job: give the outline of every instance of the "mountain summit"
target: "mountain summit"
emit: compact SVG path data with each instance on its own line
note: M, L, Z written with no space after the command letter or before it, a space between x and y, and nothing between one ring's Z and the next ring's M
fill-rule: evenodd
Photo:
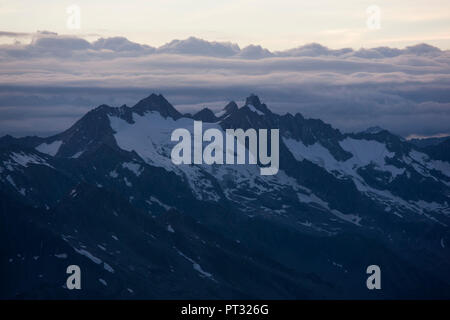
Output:
M183 116L160 94L159 95L155 94L152 94L146 98L141 100L135 105L132 108L133 111L141 115L148 111L155 111L159 113L164 117L171 117L175 120Z

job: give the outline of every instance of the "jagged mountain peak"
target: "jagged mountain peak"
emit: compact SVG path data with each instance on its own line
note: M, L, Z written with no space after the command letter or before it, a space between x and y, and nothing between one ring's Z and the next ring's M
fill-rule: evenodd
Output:
M231 101L222 109L228 112L232 112L237 110L238 108L238 106L235 101Z
M258 96L254 94L251 94L250 96L246 98L245 106L246 105L252 105L256 107L260 106L261 104L261 102Z
M192 116L194 120L200 120L204 122L215 122L217 121L217 117L215 115L209 108L206 107L196 113Z
M148 111L156 111L160 113L164 117L171 117L176 120L183 115L175 109L165 98L162 94L157 94L153 93L149 96L141 100L135 105L130 109L140 115L142 115Z
M220 111L214 115L220 119L224 119L235 112L239 109L238 105L233 101L231 101Z
M223 109L219 111L214 113L214 118L215 116L216 120L223 120L234 113L239 110L239 108L235 101L230 101Z
M245 104L240 109L234 101L230 102L220 113L216 114L221 120L222 127L227 128L256 128L273 127L273 119L269 116L273 114L268 109L266 105L261 103L259 97L254 94L253 94L246 98Z
M260 99L257 95L253 94L250 95L250 96L246 98L245 106L249 107L252 111L256 111L252 109L254 108L258 113L258 111L263 113L264 114L270 114L271 112L266 105L266 104L261 103Z
M373 126L368 128L365 130L361 132L363 133L372 134L376 134L380 132L386 130L378 126Z

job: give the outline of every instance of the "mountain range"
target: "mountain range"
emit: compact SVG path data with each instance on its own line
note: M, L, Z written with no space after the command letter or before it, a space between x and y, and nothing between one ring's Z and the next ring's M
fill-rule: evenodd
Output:
M8 135L0 138L0 218L1 278L0 297L32 299L112 298L117 299L184 299L188 298L251 299L450 298L450 164L448 144L436 144L432 149L422 148L380 128L354 133L343 133L319 119L308 119L299 114L276 114L253 93L241 107L232 100L219 113L205 108L194 114L182 114L160 94L152 94L130 107L101 105L91 110L67 130L53 136L16 138ZM171 162L170 151L174 144L169 137L175 128L193 128L193 120L202 120L205 126L222 130L233 128L280 129L280 171L275 176L261 176L256 165L176 165ZM67 265L78 264L82 271L82 290L68 290L65 286ZM382 290L368 290L366 268L373 264L381 266Z

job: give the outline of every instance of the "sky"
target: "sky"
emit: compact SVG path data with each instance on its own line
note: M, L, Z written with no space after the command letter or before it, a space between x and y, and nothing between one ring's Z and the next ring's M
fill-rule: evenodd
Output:
M66 1L62 0L18 1L0 0L0 134L47 136L65 130L88 111L101 104L116 106L133 104L152 93L161 93L182 112L194 112L205 106L217 111L231 100L241 102L252 93L258 94L274 113L302 113L305 117L322 119L344 132L355 132L373 126L380 126L404 137L449 135L450 128L450 1L402 1L339 1L191 0Z
M40 30L47 30L59 33L91 37L123 36L133 41L158 47L174 39L182 39L193 36L211 41L229 41L244 46L251 44L258 44L273 51L286 49L313 42L317 42L332 48L350 47L355 48L369 48L378 46L403 47L421 42L425 42L443 49L450 49L450 0L347 0L343 1L327 0L304 1L292 0L131 0L124 1L88 0L69 1L60 0L0 0L0 31L31 33ZM67 23L70 14L66 9L74 5L80 9L80 23L79 28L68 27ZM379 24L373 21L379 11ZM10 40L3 37L2 42Z

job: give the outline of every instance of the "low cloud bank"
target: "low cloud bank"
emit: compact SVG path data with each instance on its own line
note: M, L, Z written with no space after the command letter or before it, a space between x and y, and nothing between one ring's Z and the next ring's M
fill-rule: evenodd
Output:
M242 47L229 43L209 42L199 39L175 40L158 48L132 42L122 37L110 38L89 42L81 38L68 37L46 32L36 35L31 44L0 45L0 136L7 133L17 135L33 134L46 135L66 128L88 110L102 103L114 105L131 104L153 92L162 93L182 111L189 112L202 106L208 106L215 110L228 100L241 100L252 92L258 94L275 113L300 112L308 117L320 118L345 131L356 131L377 125L400 135L432 135L450 132L450 53L425 44L399 49L385 47L355 50L349 48L334 50L315 43L282 52L272 52L259 46Z

